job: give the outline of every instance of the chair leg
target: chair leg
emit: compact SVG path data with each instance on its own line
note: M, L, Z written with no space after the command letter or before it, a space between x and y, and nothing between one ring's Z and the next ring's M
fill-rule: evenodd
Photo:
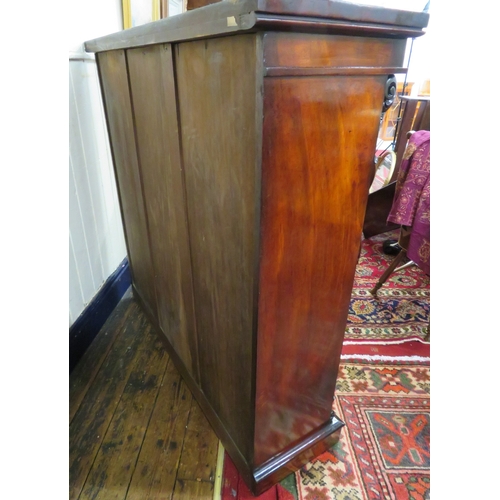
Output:
M377 292L401 261L406 255L406 250L402 249L398 255L397 255L393 261L380 278L374 287L370 292L374 296L376 296Z

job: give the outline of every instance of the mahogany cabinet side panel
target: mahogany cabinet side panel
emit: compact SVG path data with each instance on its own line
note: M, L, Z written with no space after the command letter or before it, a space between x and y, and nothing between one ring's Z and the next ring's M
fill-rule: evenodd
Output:
M190 253L183 179L177 121L177 109L173 65L172 48L171 44L160 44L141 48L128 50L127 55L139 161L144 190L144 200L148 220L158 308L158 323L193 378L199 381L193 299Z
M261 246L257 365L255 464L259 465L329 420L356 265L359 253L363 220L371 175L385 81L385 76L264 78L264 107L262 181Z
M257 119L261 89L257 74L258 36L251 34L177 44L176 63L182 146L193 270L193 279L202 390L244 457L250 464L253 457L255 350L256 265L258 261L259 187L260 157L256 153L261 135L262 122Z
M98 66L116 179L129 261L134 286L153 316L156 316L157 309L146 213L144 205L143 193L136 147L134 125L128 81L126 58L124 51L118 50L101 53L97 55Z

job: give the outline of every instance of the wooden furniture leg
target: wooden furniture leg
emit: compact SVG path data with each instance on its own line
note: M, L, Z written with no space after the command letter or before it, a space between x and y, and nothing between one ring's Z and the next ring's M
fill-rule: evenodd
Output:
M377 292L382 286L391 274L401 261L406 255L407 251L403 248L395 258L391 264L386 270L380 278L374 287L370 292L375 298L376 296Z
M429 321L427 329L427 332L424 338L424 341L429 342L430 340L430 315L429 317Z

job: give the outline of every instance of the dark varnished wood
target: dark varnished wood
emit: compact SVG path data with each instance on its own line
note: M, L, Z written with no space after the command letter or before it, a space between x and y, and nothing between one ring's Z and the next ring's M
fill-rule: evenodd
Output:
M135 134L128 80L127 68L124 51L114 51L97 55L102 91L115 172L128 255L132 278L137 290L152 313L156 315L157 307L154 283L154 278L149 241L149 234L143 196L142 182L139 169L135 139Z
M410 26L420 28L427 26L429 15L423 12L413 12L401 10L384 8L377 6L372 6L340 1L340 2L329 0L256 0L257 5L255 10L261 12L277 14L284 16L288 15L295 16L309 16L315 18L326 18L341 19L358 23L364 22L398 26Z
M409 32L420 32L426 16L329 2L247 0L242 2L222 2L90 43L92 51L126 46L128 59L129 102L113 109L116 124L133 116L135 167L143 194L144 225L151 250L154 279L145 279L155 291L158 309L144 308L166 344L170 357L251 489L258 493L300 466L337 439L343 424L330 414L363 222L387 75L403 68L405 38ZM178 494L190 495L191 488L210 488L211 472L203 451L195 468L182 468L174 488ZM204 437L192 431L183 438L202 450ZM134 277L134 290L140 303L147 301ZM145 482L150 485L158 475L145 471ZM120 96L128 89L127 82L116 90ZM117 82L111 78L105 100ZM110 134L112 142L123 136Z
M255 463L260 464L272 457L280 447L286 446L304 434L324 425L330 414L359 245L380 113L380 97L383 92L384 78L366 77L308 78L269 78L265 80L262 185L262 221L260 277L256 416ZM362 112L364 120L357 119Z
M145 195L144 200L153 261L155 289L158 302L158 320L162 331L167 337L196 381L200 380L199 373L191 275L191 260L186 212L177 118L177 108L171 45L156 45L127 51L131 96L133 106L139 164Z
M367 68L369 69L362 68L346 67L337 68L321 67L300 68L302 67L271 67L265 69L265 76L281 77L302 76L343 76L350 75L354 76L358 75L385 75L393 73L404 73L407 72L395 67Z
M261 134L257 121L255 100L261 88L256 71L257 39L256 35L239 35L234 37L192 42L180 45L176 55L182 147L185 173L198 341L200 371L203 375L201 388L248 462L252 462L254 351L254 322L255 264L258 254L258 231L259 159L256 155L258 138Z
M216 3L223 0L187 0L187 10L191 10L206 6L211 4Z
M400 66L403 59L406 45L406 40L397 41L386 39L375 39L349 36L308 34L309 33L301 33L268 32L264 36L263 48L264 52L264 64L270 77L269 70L277 70L277 68L303 68L333 70L337 71L356 70L366 73L371 69L386 71L385 67L393 69L397 67L404 71Z
M420 36L422 29L405 26L398 26L365 22L358 22L346 21L342 19L325 19L296 16L272 15L252 12L248 14L242 14L240 18L241 28L249 30L275 30L284 31L319 32L330 34L353 35L363 32L363 35L375 38L380 36L385 37L399 38Z
M399 227L397 224L387 222L387 218L392 206L395 190L396 182L391 182L391 183L374 192L369 195L368 199L363 227L363 234L365 238L369 238L375 235L383 233Z
M90 52L97 52L162 43L183 41L237 33L243 31L270 30L327 32L332 34L359 35L374 37L390 37L403 39L421 36L428 23L429 13L415 12L325 0L241 0L239 1L222 1L186 12L182 15L164 19L85 42L85 49Z
M275 455L270 459L255 469L254 476L254 491L259 492L264 491L274 484L279 482L291 473L295 472L308 462L336 444L340 437L339 431L343 427L344 423L332 415L331 419L326 422L323 426L302 437L298 443L289 447L282 452Z

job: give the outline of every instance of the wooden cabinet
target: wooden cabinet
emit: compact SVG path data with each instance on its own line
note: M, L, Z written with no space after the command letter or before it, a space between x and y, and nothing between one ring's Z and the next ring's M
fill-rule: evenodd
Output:
M387 76L401 71L407 36L420 36L428 15L325 1L248 0L239 2L225 1L85 43L88 51L96 52L121 206L134 291L162 336L176 364L250 488L258 494L334 443L343 424L331 411L361 233Z

